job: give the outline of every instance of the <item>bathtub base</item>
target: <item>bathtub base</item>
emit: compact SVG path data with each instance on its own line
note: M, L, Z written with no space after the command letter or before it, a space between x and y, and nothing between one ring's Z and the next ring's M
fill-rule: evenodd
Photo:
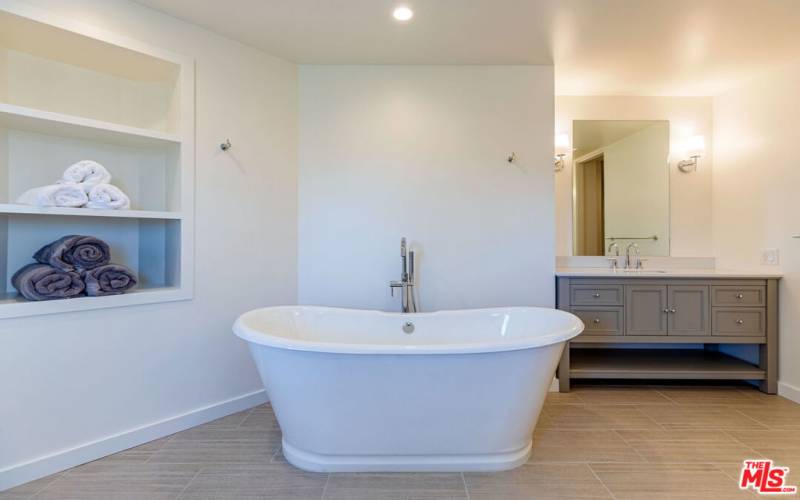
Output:
M310 472L409 472L460 471L484 471L489 472L513 469L527 462L532 450L532 440L523 448L509 452L493 454L455 455L362 455L323 455L302 450L282 440L282 451L287 461L296 467Z

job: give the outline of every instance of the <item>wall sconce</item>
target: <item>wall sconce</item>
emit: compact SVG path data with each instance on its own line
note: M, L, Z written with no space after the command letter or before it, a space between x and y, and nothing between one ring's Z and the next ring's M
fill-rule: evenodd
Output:
M565 133L561 133L555 135L555 145L554 149L555 155L555 159L554 168L556 172L562 171L564 168L564 157L569 153L569 136Z
M689 158L688 160L682 160L678 162L678 167L681 172L690 173L697 170L698 159L705 153L705 144L704 137L700 135L690 136L687 142L687 149L686 153Z

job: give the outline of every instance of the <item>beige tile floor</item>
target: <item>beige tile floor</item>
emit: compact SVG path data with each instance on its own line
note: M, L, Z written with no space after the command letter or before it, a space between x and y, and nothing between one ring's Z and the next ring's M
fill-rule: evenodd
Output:
M736 479L742 459L764 456L791 467L790 484L800 484L800 405L744 387L608 387L586 386L565 394L551 393L534 435L534 450L529 463L512 471L491 473L379 474L318 474L302 472L285 463L279 450L280 432L270 406L257 407L19 487L0 494L0 500L22 499L139 500L162 499L348 499L428 500L439 499L496 500L517 499L706 499L755 498L755 494L738 490Z

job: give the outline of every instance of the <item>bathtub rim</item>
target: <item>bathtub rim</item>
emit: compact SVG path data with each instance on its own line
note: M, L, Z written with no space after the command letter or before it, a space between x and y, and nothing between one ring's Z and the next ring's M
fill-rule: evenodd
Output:
M552 308L527 306L446 310L418 313L400 313L375 310L300 305L298 306L269 306L248 311L239 316L233 326L233 332L242 339L252 344L287 350L336 354L407 355L452 354L475 354L521 350L553 345L568 341L583 332L584 325L579 318L565 311ZM512 312L516 310L540 310L552 314L564 316L571 320L571 325L547 334L520 338L505 342L494 342L490 339L478 342L451 344L418 344L414 345L392 344L377 344L326 342L287 338L252 328L246 324L246 315L267 309L276 310L285 309L307 309L351 312L361 314L379 314L410 320L420 316L443 315L457 313L483 313Z

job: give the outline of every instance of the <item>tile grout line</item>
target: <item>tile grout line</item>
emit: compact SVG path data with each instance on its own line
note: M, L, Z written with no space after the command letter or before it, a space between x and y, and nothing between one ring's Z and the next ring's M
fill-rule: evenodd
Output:
M756 423L756 424L764 426L765 430L776 430L771 428L771 427L755 418L748 415L739 410L739 408L735 407L733 407L729 409L731 409L735 411L735 412Z
M591 465L590 463L585 464L592 474L600 483L609 494L613 500L617 500L617 498L614 494L610 489L598 475Z
M709 465L711 465L718 470L724 475L730 478L738 483L738 478L733 477L724 470L722 469L721 464L713 463Z
M669 401L670 401L673 406L683 406L678 401L670 397L669 396L658 389L654 389L655 392L663 397Z
M327 473L326 480L321 495L320 500L324 500L327 493L327 490L331 475L331 473Z
M72 468L65 471L61 472L57 478L44 486L38 490L31 494L29 498L34 499L46 490L55 483L62 480L62 478L66 475L68 471L74 469Z
M251 416L255 408L256 407L252 407L247 410L247 414L246 414L235 428L238 429L242 428L242 426L247 419Z
M745 443L737 438L726 429L720 429L721 432L738 443L745 447L752 452L753 452L754 456L753 458L763 457L764 455L760 452L746 443Z
M175 498L176 500L180 500L180 498L185 492L188 488L191 483L196 479L204 468L205 467L201 467L200 466L193 476L186 484Z
M462 482L466 496L466 500L471 500L470 494L466 482L463 470L460 474L461 476Z
M177 433L174 433L169 435L161 439L165 439L164 443L157 449L152 452L144 461L143 463L145 464L149 464L151 459L169 443Z
M610 430L615 434L621 439L623 443L636 453L640 457L644 463L650 463L650 462L637 448L630 444L630 442L621 434L619 430L614 429ZM659 425L661 424L656 424Z

